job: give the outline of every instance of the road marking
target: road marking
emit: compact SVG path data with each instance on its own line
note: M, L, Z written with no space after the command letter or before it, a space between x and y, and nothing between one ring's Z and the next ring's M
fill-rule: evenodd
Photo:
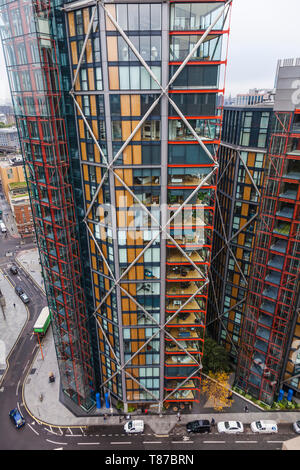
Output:
M161 441L143 441L143 444L160 444L163 442Z
M39 433L33 428L32 427L28 422L27 424L30 428L35 434L39 435Z
M212 444L218 443L222 444L226 442L227 441L203 441L203 443L209 444L214 443Z
M245 440L247 441L235 441L235 443L256 443L259 441L254 441L248 440L250 441Z
M60 442L56 442L48 439L45 440L53 444L60 445L67 445L67 443Z
M128 444L131 444L131 442L125 441L119 441L117 442L110 442L111 445Z
M181 443L187 444L195 442L193 441L185 441L181 440L183 441L171 441L172 444L183 444Z
M19 379L17 386L16 393L16 397L18 394L18 392L20 384L20 380Z
M77 445L100 445L100 442L85 442L83 443L77 443Z
M282 443L285 441L266 441L269 443Z

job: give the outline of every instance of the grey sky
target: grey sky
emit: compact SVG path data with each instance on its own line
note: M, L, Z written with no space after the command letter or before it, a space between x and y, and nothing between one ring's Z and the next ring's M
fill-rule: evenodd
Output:
M230 43L229 48L229 56L226 85L226 96L230 93L234 95L239 92L247 92L250 87L266 88L273 87L277 62L278 58L300 57L300 29L299 25L300 9L300 0L233 0ZM0 103L9 96L9 91L2 51L0 51Z

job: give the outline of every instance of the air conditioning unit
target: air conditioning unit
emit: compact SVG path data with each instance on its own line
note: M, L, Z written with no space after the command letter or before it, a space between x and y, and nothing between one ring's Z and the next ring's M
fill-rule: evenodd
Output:
M182 305L182 301L180 300L175 300L173 301L174 305L178 305L178 306Z

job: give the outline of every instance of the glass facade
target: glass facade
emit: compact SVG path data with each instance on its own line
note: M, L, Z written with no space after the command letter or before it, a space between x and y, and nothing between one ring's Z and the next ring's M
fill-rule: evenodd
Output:
M260 135L266 130L265 142L270 132L273 113L272 107L230 107L224 107L224 115L222 131L222 139L219 157L220 166L217 187L217 197L218 201L214 225L214 233L212 259L211 267L213 279L209 292L208 321L207 326L217 341L225 347L232 359L236 362L241 341L242 327L247 295L247 291L252 260L252 255L257 223L260 195L263 185L266 162L266 146L261 145Z
M46 77L32 63L30 76L12 73L10 77L13 89L32 90L41 90L40 113L48 110L49 87L56 89L55 99L59 100L61 83L70 92L75 111L66 126L73 137L68 141L62 138L65 124L58 114L50 120L36 119L36 104L31 101L22 102L16 92L15 109L24 114L25 105L33 117L24 125L22 117L18 122L24 143L33 138L32 147L28 147L28 163L34 154L34 174L41 188L35 215L36 222L51 215L56 198L50 199L48 212L43 213L44 185L50 175L40 169L39 161L49 164L54 155L46 148L40 152L36 139L42 133L43 141L59 145L60 155L69 154L72 161L72 178L68 187L68 196L74 195L79 226L82 254L78 261L85 273L82 288L88 294L89 316L97 320L91 327L91 340L81 337L77 344L92 344L97 391L108 392L113 400L140 405L152 403L167 407L173 402L189 403L196 400L200 384L201 358L203 354L208 288L208 271L210 263L215 205L218 148L220 143L222 83L226 61L224 44L228 35L228 7L225 2L151 2L147 3L103 2L93 5L83 2L65 1L60 33L64 43L49 51L48 29L52 33L58 13L53 14L48 2L27 2L13 3L49 9L47 20L39 23L42 34L40 41L48 56L55 57ZM58 133L53 136L52 121L59 121ZM71 218L72 204L67 214L76 231L76 218ZM48 251L47 259L42 258L46 272L51 257ZM21 47L19 54L21 63L28 62ZM41 57L32 40L32 54ZM49 302L53 301L55 292L49 291ZM54 2L53 7L61 7L60 2ZM208 36L202 37L209 26ZM9 22L19 22L10 17ZM33 203L36 195L32 189Z
M299 119L299 112L282 112L275 110L275 120L268 151L269 163L266 174L264 188L260 204L260 218L253 250L254 263L251 272L240 352L238 360L237 377L237 384L253 396L268 404L272 403L281 388L290 389L299 396L298 360L299 326L299 256L300 240L299 217L299 130L297 126Z

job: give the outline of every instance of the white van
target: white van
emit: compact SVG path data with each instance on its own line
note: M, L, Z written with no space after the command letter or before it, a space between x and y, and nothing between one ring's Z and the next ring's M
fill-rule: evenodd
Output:
M8 232L7 231L7 229L4 223L2 222L0 222L0 228L2 233Z
M127 422L124 426L124 431L127 433L140 433L144 431L144 421L142 420L134 420Z
M252 432L257 433L277 433L278 431L278 427L276 422L275 421L267 420L259 420L261 421L252 422L250 427L251 427Z

